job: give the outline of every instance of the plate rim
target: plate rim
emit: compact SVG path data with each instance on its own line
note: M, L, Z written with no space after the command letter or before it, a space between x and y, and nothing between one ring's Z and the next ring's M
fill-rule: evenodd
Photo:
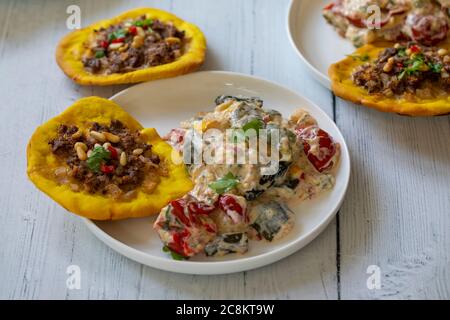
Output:
M334 121L316 104L307 98L286 86L274 82L257 76L234 72L226 71L202 71L181 76L176 78L186 77L187 78L195 76L211 74L245 78L258 81L287 91L305 101L330 121L340 135L341 151L348 160L348 171L343 178L345 183L339 200L328 215L306 234L279 248L251 257L244 257L240 259L224 261L179 261L151 255L127 245L111 236L98 226L91 220L87 218L81 218L92 233L99 239L112 249L130 259L151 267L162 270L185 274L210 275L228 274L255 269L267 265L271 264L284 258L303 248L313 240L327 227L341 207L347 193L350 179L351 169L351 160L348 148L344 137ZM108 99L113 101L118 97L125 94L130 90L138 86L145 86L152 82L144 82L139 84L129 87L113 95ZM157 81L170 81L170 77L169 79L155 80Z
M291 0L287 11L286 20L286 24L285 24L288 36L289 41L294 50L300 58L300 59L306 66L311 75L320 83L325 87L331 90L331 81L327 74L325 75L309 62L302 52L301 48L298 47L294 40L292 33L295 10L293 9L297 6L301 6L304 0Z

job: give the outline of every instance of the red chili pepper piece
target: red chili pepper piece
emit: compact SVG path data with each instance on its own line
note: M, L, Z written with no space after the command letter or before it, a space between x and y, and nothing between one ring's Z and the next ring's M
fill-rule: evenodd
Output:
M228 195L224 195L220 197L219 202L219 206L222 210L226 212L229 211L234 211L241 215L243 214L243 209L233 196Z
M129 33L133 35L137 35L137 27L135 26L131 26L129 29Z
M100 168L101 172L105 173L106 174L111 174L113 173L115 169L113 165L108 165L102 164Z
M107 41L101 41L100 46L105 49L108 48L108 44L109 45Z
M110 153L112 159L118 159L118 154L117 149L111 146L108 146L108 150Z
M421 51L420 47L416 45L412 45L410 48L411 52L413 53L417 53Z
M111 41L111 43L123 43L125 40L125 38L121 37L123 38L118 38Z

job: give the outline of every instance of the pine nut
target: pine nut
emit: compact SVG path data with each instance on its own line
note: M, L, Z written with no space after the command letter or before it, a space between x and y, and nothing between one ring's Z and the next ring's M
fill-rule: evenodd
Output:
M111 143L107 142L103 144L103 148L106 150L108 150L108 149L111 145Z
M450 63L450 56L448 55L446 55L443 60L444 63Z
M133 38L132 47L135 48L139 48L143 46L144 42L144 36L143 36L138 35Z
M448 51L447 49L442 48L440 49L439 49L437 53L438 53L439 56L443 56L447 55Z
M111 50L116 50L120 48L123 44L124 43L120 43L121 42L117 43L114 43L110 44L108 48Z
M393 68L393 63L390 63L388 62L384 65L383 70L383 71L387 73L388 72L390 72Z
M173 44L180 43L180 39L175 37L169 37L164 40L169 44Z
M82 135L82 130L79 129L76 133L72 134L72 136L70 136L74 139L77 139L81 137Z
M143 153L143 149L139 148L138 148L134 150L133 151L133 155L141 155Z
M103 132L103 134L107 140L113 143L118 143L120 141L120 137L114 134L107 132Z
M94 146L94 149L98 147L102 147L103 146L98 143L97 142Z
M95 131L91 131L90 134L90 136L97 140L97 141L102 142L102 143L106 141L105 135L102 133Z
M142 27L137 27L136 32L137 30L137 35L143 37L145 37L145 32Z
M122 152L120 156L120 163L122 166L126 166L127 162L127 157L125 152Z
M74 144L74 148L75 150L79 148L80 148L84 151L86 152L88 148L87 148L86 144L85 144L81 142L77 142Z
M410 56L412 52L411 49L409 49L409 48L405 50L406 55Z
M89 158L92 154L93 151L92 150L88 150L87 153L87 157Z
M396 43L394 46L395 49L398 49L402 46L398 43Z
M85 151L84 151L82 147L78 146L80 147L76 148L76 152L79 159L79 160L83 161L87 159L87 155Z
M123 54L125 50L126 51L129 47L128 43L127 45L126 43L125 45L120 47L118 50L119 52L123 52ZM127 59L123 59L121 60L125 60Z

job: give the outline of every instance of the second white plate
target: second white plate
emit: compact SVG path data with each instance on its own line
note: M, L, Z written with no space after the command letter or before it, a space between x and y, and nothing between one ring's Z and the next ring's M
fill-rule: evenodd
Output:
M331 84L328 74L328 69L330 65L340 60L344 59L346 55L350 54L356 50L350 41L342 38L338 34L325 20L322 15L322 9L333 0L292 0L288 11L287 20L287 29L291 43L299 56L309 69L314 77L327 88L331 88Z
M211 110L214 106L214 101L217 96L224 94L230 95L255 96L262 98L266 107L278 110L287 117L296 109L302 107L311 113L317 120L320 126L331 134L342 145L342 154L336 177L336 185L332 190L313 200L303 202L290 208L296 212L296 226L288 236L272 243L251 241L249 252L244 255L231 255L221 258L198 257L188 261L175 261L161 251L162 245L152 226L155 217L104 222L96 222L85 219L86 224L95 235L113 249L130 258L146 265L168 271L193 274L222 274L248 270L269 264L285 257L302 248L318 235L330 222L341 205L348 185L350 170L350 162L347 147L339 130L331 119L318 107L290 90L268 81L249 76L227 72L202 72L174 78L139 84L123 91L111 98L132 115L146 127L155 127L160 134L165 134L172 128L178 127L180 121L190 118L198 112Z

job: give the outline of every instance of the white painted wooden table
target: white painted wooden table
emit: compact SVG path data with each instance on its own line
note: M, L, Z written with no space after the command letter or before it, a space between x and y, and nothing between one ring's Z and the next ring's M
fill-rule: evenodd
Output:
M133 6L153 6L168 10L200 26L207 35L209 50L203 70L227 70L257 75L290 87L314 101L335 119L347 140L352 156L352 179L345 202L334 222L311 244L299 252L273 265L253 271L223 276L191 276L174 274L145 267L115 253L91 235L79 218L68 213L35 189L26 177L26 144L35 127L50 117L59 113L78 98L89 95L108 97L125 86L103 88L79 87L64 76L55 63L54 50L58 40L68 31L65 26L67 5L78 4L82 11L82 26L132 7L131 1L24 1L2 0L0 4L0 135L1 139L0 160L0 298L43 299L140 299L272 298L281 299L389 299L450 298L450 117L415 119L368 110L337 99L309 76L290 46L286 35L285 20L288 0L215 0L133 1ZM66 268L73 264L81 266L81 290L66 290ZM365 282L369 276L366 272L369 265L380 266L382 289L369 290Z

